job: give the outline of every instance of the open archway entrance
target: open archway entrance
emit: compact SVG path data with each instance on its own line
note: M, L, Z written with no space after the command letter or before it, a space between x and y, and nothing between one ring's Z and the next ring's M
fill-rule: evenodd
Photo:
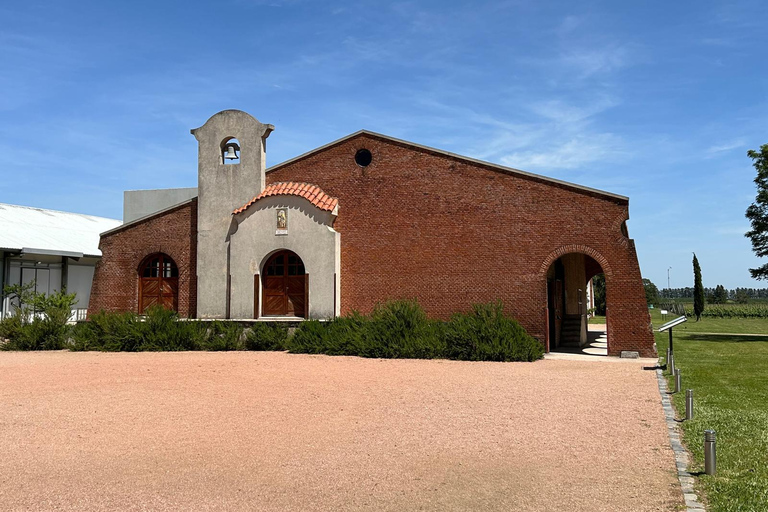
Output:
M291 251L286 250L275 253L267 261L262 272L262 300L263 308L262 315L267 316L292 316L306 318L308 307L308 289L309 277L305 270L304 264L300 257Z
M150 306L161 306L174 311L178 311L178 268L173 259L163 253L157 253L147 257L142 263L139 270L139 313L143 314Z
M572 251L561 256L550 265L547 274L547 324L549 351L581 352L598 355L606 355L608 339L605 323L590 324L589 320L595 313L601 299L604 310L605 298L604 270L596 260L587 254Z

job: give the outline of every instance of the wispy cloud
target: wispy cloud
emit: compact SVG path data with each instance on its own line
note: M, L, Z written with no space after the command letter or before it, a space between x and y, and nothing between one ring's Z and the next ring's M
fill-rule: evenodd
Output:
M629 57L629 50L624 46L614 44L603 48L587 48L567 50L560 55L559 59L564 67L572 71L581 79L585 79L600 74L610 73L625 67L628 65Z
M746 143L743 139L737 139L729 142L713 145L706 149L706 153L710 155L710 156L740 148L744 148Z
M542 144L537 149L533 150L514 152L501 158L501 164L524 169L539 170L578 169L593 163L614 161L626 157L627 153L620 138L614 134L608 133L602 133L583 136L577 136L563 142L556 142L550 145Z

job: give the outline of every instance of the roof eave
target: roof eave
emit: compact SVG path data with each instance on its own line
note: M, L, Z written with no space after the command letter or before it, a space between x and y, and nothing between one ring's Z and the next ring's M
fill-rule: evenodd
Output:
M100 237L111 235L122 230L141 223L153 218L169 212L197 200L197 196L194 197L163 209L133 220L127 223L125 223L110 230L100 233Z

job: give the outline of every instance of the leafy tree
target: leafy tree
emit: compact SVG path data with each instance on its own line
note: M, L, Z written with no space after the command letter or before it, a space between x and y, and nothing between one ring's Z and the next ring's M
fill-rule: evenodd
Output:
M746 290L746 289L741 288L743 289L738 289L736 290L735 301L739 304L747 304L749 301L749 296Z
M724 304L727 302L728 294L727 290L725 289L723 285L717 285L717 286L713 294L713 304Z
M760 146L760 151L749 150L746 155L753 160L753 165L757 171L757 175L754 181L757 186L757 193L755 201L746 209L746 217L750 220L752 229L744 235L751 240L753 252L759 257L768 256L768 143ZM756 279L768 278L768 263L749 271L751 276Z
M705 307L704 296L704 289L702 283L701 269L697 258L694 252L693 259L694 281L694 314L699 322L702 313Z
M598 274L592 278L593 284L594 296L595 314L603 316L606 314L606 298L605 279L604 274Z
M644 278L642 280L645 291L646 300L648 305L653 305L659 303L659 291L657 287L651 280Z

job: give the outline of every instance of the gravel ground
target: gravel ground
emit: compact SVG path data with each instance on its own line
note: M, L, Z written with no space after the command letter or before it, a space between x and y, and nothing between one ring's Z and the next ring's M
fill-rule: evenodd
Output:
M658 395L655 373L632 361L611 364L566 360L545 360L534 363L478 363L443 361L383 360L270 353L0 353L0 507L4 510L393 510L649 511L674 509L683 503Z

